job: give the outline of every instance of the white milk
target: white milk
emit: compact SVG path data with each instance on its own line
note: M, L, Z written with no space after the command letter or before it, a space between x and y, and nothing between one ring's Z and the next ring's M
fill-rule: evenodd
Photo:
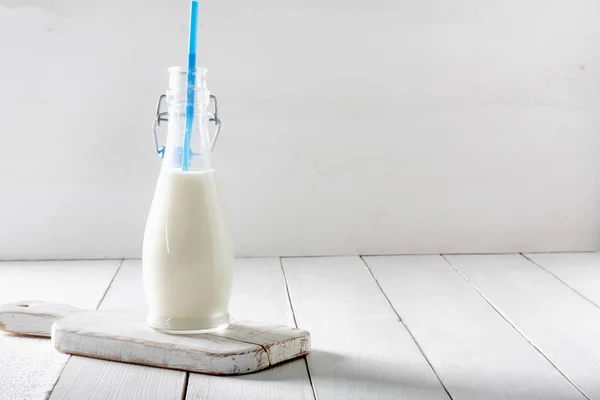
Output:
M222 208L221 198L214 171L183 171L163 166L160 173L145 231L143 247L143 267L145 290L149 308L147 323L152 327L169 331L193 331L218 328L229 323L228 305L230 296L234 261L232 243Z

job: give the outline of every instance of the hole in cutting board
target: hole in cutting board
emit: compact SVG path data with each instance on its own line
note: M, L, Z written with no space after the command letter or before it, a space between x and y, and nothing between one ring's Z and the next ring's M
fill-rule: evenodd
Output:
M27 304L19 304L16 306L23 307L29 307L29 305Z

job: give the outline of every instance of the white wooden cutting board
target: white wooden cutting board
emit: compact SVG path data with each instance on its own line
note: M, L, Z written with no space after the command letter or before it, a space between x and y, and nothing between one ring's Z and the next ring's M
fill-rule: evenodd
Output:
M33 301L24 301L0 306L0 330L10 333L51 337L55 348L62 352L96 358L218 375L230 375L250 373L307 354L310 350L310 335L307 331L285 326L256 322L236 322L220 332L192 335L169 335L147 327L143 313L127 311L89 311L62 304Z

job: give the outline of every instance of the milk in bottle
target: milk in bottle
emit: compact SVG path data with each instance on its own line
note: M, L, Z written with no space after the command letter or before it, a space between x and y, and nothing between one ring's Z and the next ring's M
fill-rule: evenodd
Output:
M206 70L198 68L196 80L196 102L188 170L182 170L183 144L185 130L186 70L182 68L171 68L167 98L169 109L169 126L163 161L145 230L143 248L143 269L144 283L149 312L147 318L148 326L171 333L192 333L214 330L226 326L229 322L228 306L230 295L234 262L232 241L223 208L215 171L212 165L210 146L207 130L207 108L209 97L205 81Z

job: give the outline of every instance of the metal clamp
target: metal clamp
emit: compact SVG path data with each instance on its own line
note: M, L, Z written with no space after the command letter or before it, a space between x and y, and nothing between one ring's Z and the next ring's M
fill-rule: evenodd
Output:
M208 113L208 121L214 123L215 127L215 132L212 139L210 145L210 149L212 153L214 148L219 134L221 129L221 121L218 117L218 101L215 95L211 94L209 97L209 108L212 104L212 113L210 110Z
M160 126L161 122L168 121L168 112L162 110L163 102L166 98L166 94L161 94L157 102L155 117L153 121L153 135L156 152L160 155L161 159L164 156L165 146L159 147L158 141L157 128ZM214 123L215 127L215 132L210 143L210 149L212 153L221 129L221 121L218 117L218 104L216 95L211 94L209 98L209 107L212 107L212 110L208 112L208 121Z
M163 100L166 99L166 93L159 96L156 108L156 113L155 118L153 121L153 133L155 148L160 157L163 158L165 149L165 145L159 148L157 133L157 127L161 125L159 124L164 121L168 121L168 112L161 112L161 108Z

